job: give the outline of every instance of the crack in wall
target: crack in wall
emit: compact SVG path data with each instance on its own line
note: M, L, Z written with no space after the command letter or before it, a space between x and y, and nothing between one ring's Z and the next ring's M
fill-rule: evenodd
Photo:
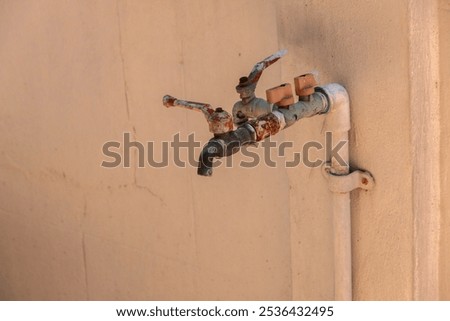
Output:
M82 252L83 258L84 274L86 293L86 299L89 300L90 300L89 289L88 277L87 266L87 258L86 249L85 238L85 234L83 231L82 236ZM86 212L86 208L85 206L85 210Z
M118 25L119 43L119 48L122 68L122 72L124 91L124 97L125 99L127 118L129 122L130 120L129 93L126 73L126 69L123 44L121 20L119 6L119 0L116 0L116 9ZM148 187L137 183L137 169L136 164L133 168L133 184L136 188L144 190L151 194L154 198L158 199L163 206L167 206L166 202L164 201L162 197L154 192ZM135 141L137 138L137 134L135 126L132 126L133 138ZM135 149L134 153L134 157L136 160L137 152Z
M119 0L117 0L116 3L116 9L118 25L119 45L120 58L121 58L122 71L124 90L124 94L126 106L126 112L128 121L130 121L130 112L129 105L128 90L128 86L126 78L126 72L124 54L122 36L122 31L120 14L119 5Z

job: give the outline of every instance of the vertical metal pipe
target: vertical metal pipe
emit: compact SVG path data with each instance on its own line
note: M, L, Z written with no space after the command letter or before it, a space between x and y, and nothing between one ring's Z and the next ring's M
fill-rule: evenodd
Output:
M352 272L351 229L351 220L350 193L337 193L335 191L332 195L333 215L334 239L335 290L334 288L335 300L352 300ZM333 132L333 140L337 142L342 141L347 141L345 145L340 151L340 157L348 163L348 132ZM334 157L331 161L331 168L335 175L345 175L349 173L349 169L348 165L339 164Z

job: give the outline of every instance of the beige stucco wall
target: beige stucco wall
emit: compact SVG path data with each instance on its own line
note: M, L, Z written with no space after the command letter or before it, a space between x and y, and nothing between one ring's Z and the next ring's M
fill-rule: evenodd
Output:
M264 90L312 70L319 72L320 83L339 82L347 88L351 97L352 127L350 134L351 167L368 169L376 179L375 190L352 192L354 294L355 300L413 299L414 257L410 101L409 22L408 1L254 1L4 1L0 3L0 152L0 299L92 299L180 300L216 299L251 300L333 299L333 256L330 196L319 168L272 168L262 165L252 169L220 167L210 179L197 176L195 168L127 168L101 169L103 143L113 140L122 141L122 133L129 132L140 142L170 140L178 131L183 139L192 131L204 143L210 138L203 116L185 110L164 108L160 100L165 93L230 109L238 97L234 89L239 77L247 74L256 61L284 47L290 51L287 56L264 72L256 93L264 97ZM297 148L311 140L324 141L324 115L303 121L273 138L277 141L291 140ZM449 236L448 219L442 216L441 243ZM441 272L447 273L450 260L442 246ZM450 287L442 277L441 296L448 299ZM445 101L444 85L450 76L442 71L442 97ZM448 158L443 151L442 168ZM442 194L447 181L442 179ZM449 51L443 45L441 55ZM236 164L243 155L235 155Z
M357 4L351 1L326 1L319 4L314 1L299 2L294 1L281 4L280 20L280 41L282 46L293 49L283 65L283 74L288 80L297 73L311 69L320 71L321 82L339 82L347 88L351 99L352 129L350 136L350 166L370 170L377 182L375 189L369 192L361 191L352 192L354 299L409 299L411 295L412 254L411 250L412 232L411 195L397 191L411 189L411 169L409 155L408 87L399 85L408 82L408 24L406 3L401 1L369 1ZM290 171L292 223L291 227L293 260L297 274L293 275L294 299L333 299L332 219L330 208L330 194L319 170L300 167ZM311 139L323 139L323 117L305 121L298 127L291 128L286 135L290 139L301 142Z

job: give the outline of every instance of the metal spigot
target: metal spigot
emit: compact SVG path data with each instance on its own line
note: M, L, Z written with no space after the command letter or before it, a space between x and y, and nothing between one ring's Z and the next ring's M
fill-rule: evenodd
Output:
M264 69L274 63L286 54L287 50L281 50L257 63L247 77L241 77L235 90L240 94L241 100L235 103L233 107L233 117L221 107L214 109L208 104L183 100L167 95L163 97L163 104L167 107L177 106L193 110L202 111L209 125L209 129L214 135L203 148L199 158L198 174L204 176L212 176L213 159L233 155L244 145L253 144L279 132L283 129L292 125L300 119L327 112L329 105L329 100L326 93L319 87L315 89L316 83L313 75L303 75L296 78L295 83L296 92L301 101L295 103L290 84L284 84L270 89L266 92L267 100L255 97L255 89ZM233 123L238 127L233 131Z

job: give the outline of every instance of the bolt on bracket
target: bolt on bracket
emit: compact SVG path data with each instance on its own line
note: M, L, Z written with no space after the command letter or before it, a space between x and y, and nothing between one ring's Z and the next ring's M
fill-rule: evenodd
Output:
M366 190L372 189L375 184L375 181L373 177L370 173L366 171L356 170L346 175L336 175L331 172L331 164L328 162L322 166L322 172L324 176L328 181L328 186L330 191L336 193L346 193L350 192L355 189L360 188Z

